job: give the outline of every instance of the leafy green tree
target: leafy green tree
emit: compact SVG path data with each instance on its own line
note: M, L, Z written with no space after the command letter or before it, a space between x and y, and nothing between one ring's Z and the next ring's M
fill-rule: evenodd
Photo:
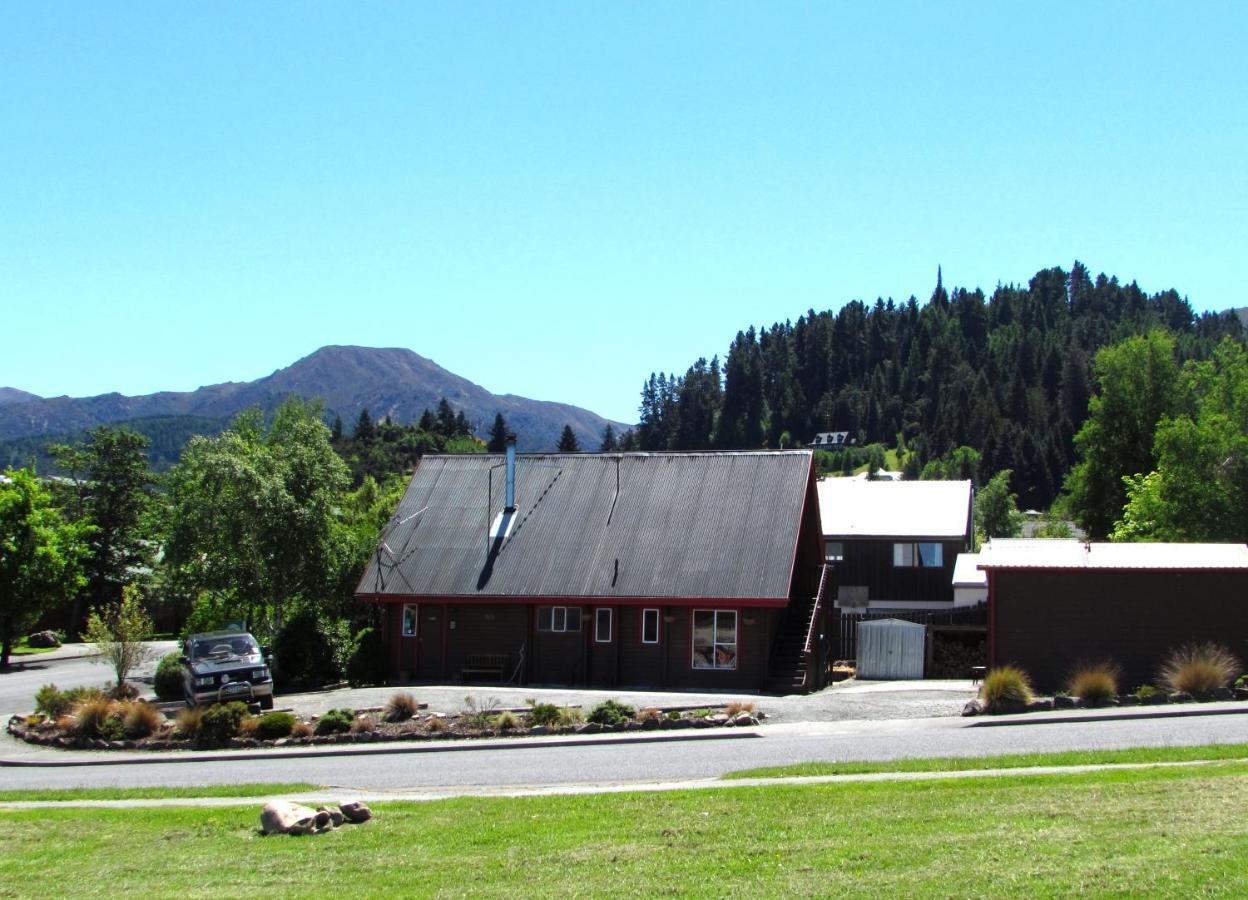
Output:
M490 431L489 437L486 448L488 453L500 453L505 452L508 429L503 415L499 411L496 415Z
M1184 369L1180 391L1182 412L1162 419L1157 426L1154 443L1157 462L1155 471L1126 478L1127 503L1112 535L1115 540L1207 541L1248 541L1248 354L1241 343L1227 337L1209 360L1189 363Z
M0 667L8 667L14 640L31 627L46 610L76 594L85 583L81 565L89 551L86 540L91 526L82 521L66 523L52 505L50 492L40 484L32 471L9 469L0 480Z
M604 429L603 435L599 450L600 453L605 453L616 452L619 448L615 433L612 425L609 422Z
M565 424L558 443L558 451L561 453L576 453L580 452L579 444L575 434L569 424Z
M1094 368L1100 391L1089 401L1089 417L1074 438L1080 459L1066 480L1070 509L1077 523L1094 539L1106 538L1121 515L1127 498L1123 478L1146 474L1156 467L1154 436L1159 420L1176 411L1178 376L1174 339L1166 332L1154 331L1100 350L1096 357Z
M929 461L923 467L921 476L922 480L970 480L978 483L981 460L981 454L969 446L960 446L941 458Z
M153 631L153 623L144 608L138 586L131 584L123 588L121 601L90 612L85 631L86 640L94 645L98 654L92 661L111 666L115 677L114 685L119 694L132 672L154 657L156 651L145 643Z
M974 518L978 543L987 538L1002 537L1006 538L1019 536L1022 530L1023 518L1017 507L1016 495L1009 491L1010 470L1002 470L994 475L985 485L976 492L974 503Z
M320 603L334 600L344 569L355 562L345 557L337 506L348 481L347 467L331 448L319 406L292 398L280 407L267 430L258 409L241 414L219 438L194 438L169 474L163 519L166 532L165 563L172 571L170 580L185 597L209 592L248 617L253 628L276 630L281 625L284 606L294 598Z
M100 427L90 431L85 442L72 445L55 445L50 449L56 458L76 473L81 470L84 476L83 506L80 513L92 527L89 538L90 556L86 563L86 600L95 608L119 601L122 589L150 567L151 557L148 522L152 476L148 466L147 451L151 442L144 436L125 428ZM83 596L75 596L68 627L71 638L76 638L83 619Z

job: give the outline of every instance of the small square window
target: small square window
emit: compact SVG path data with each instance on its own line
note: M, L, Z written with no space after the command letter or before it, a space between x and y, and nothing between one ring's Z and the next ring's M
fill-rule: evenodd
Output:
M843 560L844 550L842 542L837 542L827 541L825 544L825 560L828 562L838 562Z

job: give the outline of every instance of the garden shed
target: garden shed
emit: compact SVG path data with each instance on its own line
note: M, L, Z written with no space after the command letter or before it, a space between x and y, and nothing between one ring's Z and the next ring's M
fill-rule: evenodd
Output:
M926 626L894 618L862 622L858 627L857 677L861 679L906 679L923 677L926 652Z

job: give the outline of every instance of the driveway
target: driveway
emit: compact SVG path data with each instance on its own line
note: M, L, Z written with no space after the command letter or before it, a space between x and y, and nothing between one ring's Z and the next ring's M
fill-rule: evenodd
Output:
M30 712L34 706L34 695L40 686L51 683L63 688L79 686L104 686L112 681L112 669L97 662L90 644L70 644L50 653L11 658L13 663L8 670L0 670L0 715L7 719L10 714ZM148 642L155 654L151 662L140 668L131 679L141 685L147 684L149 694L151 680L160 657L174 650L177 646L175 641Z

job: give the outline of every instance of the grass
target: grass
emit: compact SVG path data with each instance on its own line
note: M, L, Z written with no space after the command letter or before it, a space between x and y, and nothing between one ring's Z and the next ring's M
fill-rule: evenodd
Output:
M1213 744L1184 747L1138 748L1118 750L1083 751L967 757L939 757L877 762L815 762L740 770L723 775L724 779L804 777L859 774L976 771L992 769L1167 762L1215 761L1248 759L1248 744Z
M25 637L16 641L10 652L12 656L22 656L49 653L60 648L34 648L29 646Z
M1197 769L1153 769L992 779L733 788L667 793L515 798L465 798L418 804L376 804L374 822L313 838L260 838L255 808L48 809L0 812L5 841L0 848L0 885L35 886L55 872L56 893L72 896L303 896L363 876L368 894L409 896L662 895L1043 896L1079 894L1243 895L1248 892L1248 825L1241 813L1248 801L1248 763L1228 762Z
M13 790L0 791L0 802L27 801L127 800L136 799L173 799L207 797L256 797L282 794L311 792L319 789L318 785L300 782L243 784L176 787L105 788L88 788Z

